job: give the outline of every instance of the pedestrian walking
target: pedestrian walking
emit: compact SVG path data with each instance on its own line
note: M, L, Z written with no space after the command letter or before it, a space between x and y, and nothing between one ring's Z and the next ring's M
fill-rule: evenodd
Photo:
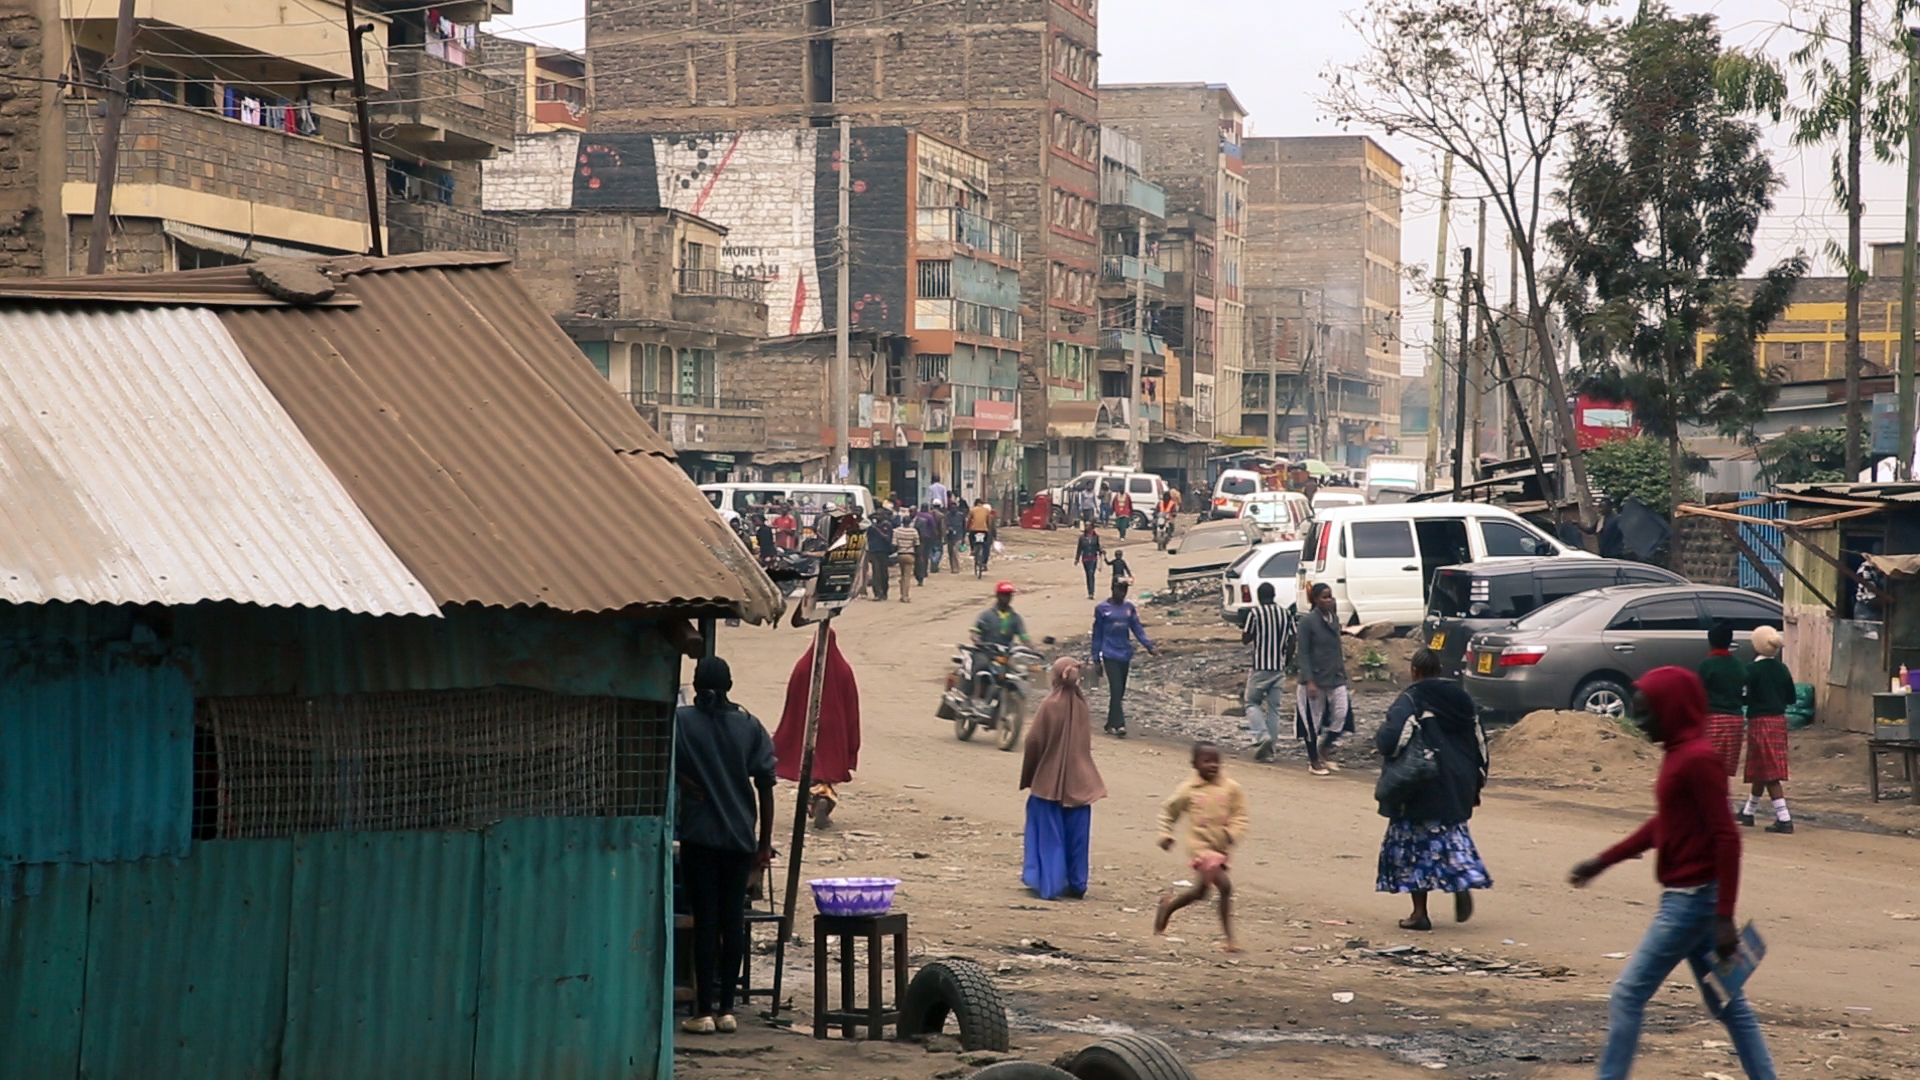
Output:
M680 844L680 873L692 921L695 1003L681 1030L692 1034L733 1033L737 1027L734 1011L737 974L741 971L746 947L745 907L751 874L771 864L775 759L773 743L758 720L726 698L733 681L726 660L706 656L695 665L694 704L677 709L675 720L675 768L679 801L676 834Z
M1074 559L1081 564L1085 575L1088 599L1093 601L1096 597L1095 577L1104 552L1096 529L1092 521L1087 521L1077 543Z
M922 505L912 519L919 540L915 552L914 572L916 585L923 586L930 571L930 551L938 552L935 519L929 507Z
M948 488L942 481L938 473L933 475L927 492L929 504L937 510L944 509L949 499L950 493Z
M894 525L892 514L883 507L876 511L873 522L868 528L867 549L871 570L869 581L873 589L873 598L877 601L886 601L889 596L890 571L896 554L893 542Z
M1732 654L1733 629L1722 621L1708 631L1709 654L1696 670L1707 695L1707 736L1720 760L1725 776L1737 776L1746 737L1745 698L1748 675L1747 665Z
M1272 761L1277 746L1280 718L1283 712L1285 668L1292 659L1295 643L1295 623L1291 613L1277 604L1274 584L1265 581L1259 587L1256 604L1249 612L1241 643L1251 645L1251 661L1244 699L1250 730L1255 742L1255 761Z
M1158 656L1157 648L1146 634L1136 607L1128 598L1130 579L1114 580L1110 599L1102 602L1095 609L1091 638L1093 662L1102 666L1107 683L1109 698L1105 730L1121 738L1127 736L1123 705L1135 639L1152 655Z
M1026 737L1020 787L1030 792L1026 809L1025 850L1022 881L1043 900L1085 896L1089 881L1090 806L1107 795L1092 754L1090 708L1082 686L1079 663L1063 656L1052 666L1052 690L1036 711Z
M1598 1080L1626 1080L1633 1064L1646 1004L1683 960L1698 979L1706 974L1716 959L1731 956L1739 944L1734 916L1740 876L1741 840L1732 814L1727 810L1727 778L1706 732L1706 693L1696 673L1672 665L1653 670L1637 682L1632 701L1632 716L1649 738L1665 745L1655 789L1657 813L1632 834L1596 857L1575 865L1568 880L1582 888L1609 867L1656 849L1655 873L1664 890L1652 926L1614 983L1610 996L1608 1034L1596 1075ZM1743 991L1736 989L1722 1003L1717 1017L1726 1027L1748 1080L1775 1080L1776 1073L1757 1018Z
M1155 913L1154 934L1163 935L1174 912L1205 898L1209 891L1218 892L1217 908L1223 931L1221 952L1240 953L1232 923L1232 885L1229 874L1231 850L1245 839L1249 818L1245 792L1237 782L1222 775L1222 754L1217 746L1205 741L1194 744L1190 757L1195 774L1184 781L1162 805L1159 816L1159 847L1169 851L1175 840L1173 828L1183 815L1188 821L1186 843L1189 865L1199 880L1183 892L1162 897Z
M837 633L829 628L814 758L810 775L810 817L815 828L827 828L838 803L837 786L848 783L858 767L861 733L859 692L854 672L837 646ZM810 641L791 672L781 719L773 737L778 779L798 783L812 679L813 646Z
M774 533L775 544L781 549L786 550L797 549L799 545L798 524L791 502L779 504L771 523Z
M947 543L946 511L944 503L934 502L923 508L923 512L927 519L930 532L923 546L927 574L939 574L942 569L942 553Z
M1468 824L1488 775L1486 744L1474 701L1457 682L1443 678L1440 656L1424 648L1414 651L1410 666L1412 681L1390 707L1374 742L1384 758L1392 759L1404 751L1416 730L1439 764L1437 776L1394 803L1379 803L1378 812L1389 821L1378 858L1376 892L1411 894L1412 913L1397 925L1407 931L1431 931L1427 899L1432 891L1453 894L1455 922L1467 922L1474 910L1472 891L1491 888L1493 882L1471 836Z
M1133 505L1130 495L1123 490L1115 494L1113 501L1113 509L1115 525L1120 539L1123 543L1133 520Z
M1310 610L1299 623L1300 673L1297 694L1296 733L1306 744L1311 774L1324 777L1338 768L1330 756L1338 735L1354 730L1342 638L1338 623L1337 610L1330 586L1318 582L1309 589Z
M950 572L956 575L960 572L959 561L959 550L966 532L967 514L966 505L962 499L952 499L945 508L945 533L944 540Z
M1773 834L1793 834L1794 827L1785 796L1784 783L1790 778L1786 709L1795 701L1796 693L1792 674L1779 656L1782 646L1782 632L1765 624L1755 629L1751 640L1758 658L1748 667L1746 688L1747 736L1745 780L1751 789L1737 820L1743 825L1753 825L1756 806L1763 793L1770 799L1775 820L1764 829Z
M918 575L918 558L921 545L919 531L912 516L903 515L894 529L892 537L900 573L901 603L910 603L910 585Z
M1079 516L1082 521L1090 523L1095 521L1099 513L1099 502L1093 486L1090 484L1075 494L1076 503Z

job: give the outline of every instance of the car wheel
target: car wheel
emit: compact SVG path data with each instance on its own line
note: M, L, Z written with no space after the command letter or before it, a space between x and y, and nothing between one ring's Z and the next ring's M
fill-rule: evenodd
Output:
M1581 685L1573 697L1572 708L1577 711L1584 711L1614 719L1625 719L1628 713L1631 693L1628 688L1615 680L1602 678L1591 680Z

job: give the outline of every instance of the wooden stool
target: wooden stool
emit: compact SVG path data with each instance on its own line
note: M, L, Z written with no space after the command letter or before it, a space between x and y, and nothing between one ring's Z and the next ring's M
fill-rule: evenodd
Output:
M1895 757L1901 761L1904 778L1908 781L1910 790L1909 799L1914 805L1920 805L1920 741L1900 741L1869 739L1868 744L1870 801L1877 803L1880 799L1880 757Z
M852 1040L860 1023L868 1025L868 1039L882 1040L886 1025L899 1023L899 1003L907 984L907 951L908 915L896 912L877 916L832 916L815 914L813 926L815 938L814 1007L814 1038L827 1039L830 1026L840 1025L843 1037ZM867 1009L856 1009L854 943L857 938L867 939ZM831 1011L828 1007L829 936L840 938L840 1008ZM882 938L892 937L894 980L894 1002L891 1009L884 1004L883 991L885 967L882 961Z

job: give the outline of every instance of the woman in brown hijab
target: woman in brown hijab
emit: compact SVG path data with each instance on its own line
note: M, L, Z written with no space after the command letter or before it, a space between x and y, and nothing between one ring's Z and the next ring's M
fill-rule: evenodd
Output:
M1026 737L1021 787L1031 791L1027 806L1023 881L1042 899L1083 898L1088 885L1091 804L1107 794L1092 755L1090 708L1080 681L1080 667L1074 659L1062 657L1052 666L1052 691L1037 710Z

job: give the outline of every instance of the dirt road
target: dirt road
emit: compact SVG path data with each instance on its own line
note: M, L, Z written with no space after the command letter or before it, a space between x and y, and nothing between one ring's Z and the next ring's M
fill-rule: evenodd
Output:
M1173 1041L1205 1078L1276 1076L1360 1078L1432 1074L1550 1079L1588 1074L1605 1024L1605 993L1659 901L1649 860L1618 867L1585 892L1564 885L1565 870L1633 828L1652 803L1649 789L1558 792L1503 783L1497 774L1472 829L1496 881L1472 922L1414 935L1396 928L1406 900L1371 891L1380 830L1365 764L1325 779L1292 765L1255 765L1241 752L1229 768L1247 789L1254 815L1250 840L1234 860L1244 955L1221 957L1211 910L1188 909L1165 940L1150 935L1154 899L1186 870L1180 859L1153 847L1157 804L1187 772L1184 727L1130 708L1131 739L1096 738L1095 752L1111 796L1094 808L1092 890L1082 902L1041 903L1019 884L1024 795L1017 790L1018 757L980 740L963 744L932 713L953 647L1001 577L1021 587L1017 605L1035 636L1085 637L1091 613L1065 534L1014 533L986 581L937 575L907 603L858 601L836 624L864 698L862 767L829 831L811 834L804 876L878 873L903 879L896 908L911 913L916 953L966 955L995 970L1013 1009L1017 1043L1041 1060L1105 1031L1141 1030ZM1920 1075L1909 1025L1920 1023L1920 847L1908 837L1806 827L1790 838L1747 831L1741 914L1762 924L1772 949L1753 990L1783 1075L1865 1080ZM827 1069L845 1077L930 1077L956 1067L950 1057L897 1046L854 1046L757 1031L735 1057L712 1057L718 1043L698 1043L681 1062L688 1075L724 1076ZM1682 973L1651 1009L1638 1077L1738 1076L1741 1070ZM808 642L802 631L744 628L722 632L721 650L735 666L736 699L774 727L788 671ZM1169 661L1138 677L1161 692L1189 657L1226 647L1170 636ZM1127 549L1141 590L1163 583L1165 560L1148 541ZM810 970L803 962L788 977L801 1018L811 1014ZM1149 633L1166 616L1147 607ZM1382 956L1398 944L1421 951Z

